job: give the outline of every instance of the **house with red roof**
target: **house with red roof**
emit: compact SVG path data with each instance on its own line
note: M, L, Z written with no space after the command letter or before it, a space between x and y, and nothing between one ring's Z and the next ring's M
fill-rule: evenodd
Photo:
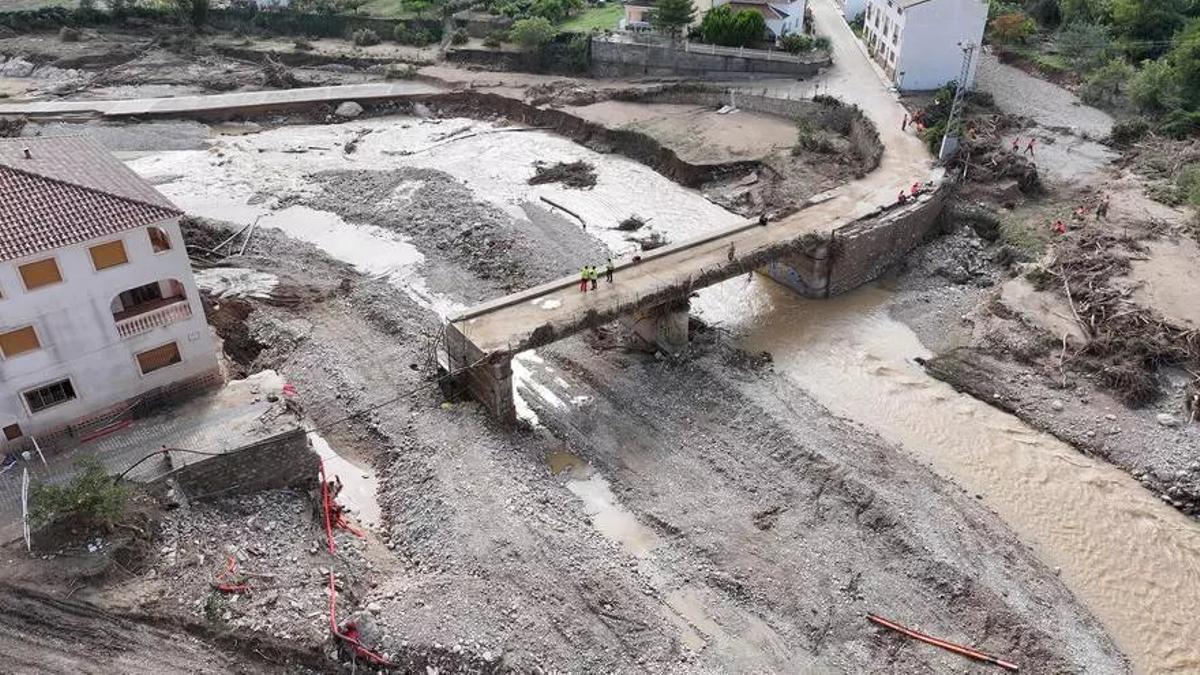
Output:
M30 435L46 440L83 436L132 405L221 381L214 347L179 226L182 211L100 145L83 137L0 138L0 454L28 446Z

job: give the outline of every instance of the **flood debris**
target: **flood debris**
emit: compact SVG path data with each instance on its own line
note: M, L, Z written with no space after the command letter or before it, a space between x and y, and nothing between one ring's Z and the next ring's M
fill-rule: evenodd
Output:
M643 219L635 214L628 217L623 220L617 225L615 229L628 232L637 231L646 225L650 219Z
M594 187L597 181L597 177L594 166L583 160L572 162L559 162L551 166L541 162L535 163L535 175L527 181L531 185L554 183L562 183L565 187L583 189Z
M20 136L26 125L26 118L22 116L5 116L0 118L0 138L15 138Z
M625 237L626 241L630 241L639 245L642 251L648 251L668 245L669 241L665 234L657 231L652 231L641 235L631 235Z

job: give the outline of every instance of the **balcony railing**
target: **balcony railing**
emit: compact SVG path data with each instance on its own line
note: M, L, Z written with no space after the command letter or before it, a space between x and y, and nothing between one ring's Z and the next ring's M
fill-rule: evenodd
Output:
M192 315L192 308L186 299L179 299L174 302L115 321L118 334L121 338L126 338L149 331L155 328L190 319Z

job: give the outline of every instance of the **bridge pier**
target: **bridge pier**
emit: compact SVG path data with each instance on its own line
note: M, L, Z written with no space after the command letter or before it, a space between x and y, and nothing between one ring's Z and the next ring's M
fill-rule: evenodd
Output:
M480 402L493 417L505 424L513 424L516 420L512 375L512 355L507 353L494 353L487 356L452 324L448 324L445 331L444 342L447 360L446 367L455 383L466 388L474 399Z
M688 345L688 333L690 304L688 299L638 310L623 316L619 320L621 325L645 343L671 355L676 355L686 352Z
M830 243L826 241L806 250L778 258L759 270L773 280L791 289L805 298L829 298L829 282L831 269Z

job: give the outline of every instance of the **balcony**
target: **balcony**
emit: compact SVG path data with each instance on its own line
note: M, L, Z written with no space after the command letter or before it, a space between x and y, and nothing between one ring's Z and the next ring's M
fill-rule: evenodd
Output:
M156 282L125 291L114 298L112 310L117 332L120 338L128 338L164 326L192 318L192 309L187 300L182 284L173 279L161 282Z

